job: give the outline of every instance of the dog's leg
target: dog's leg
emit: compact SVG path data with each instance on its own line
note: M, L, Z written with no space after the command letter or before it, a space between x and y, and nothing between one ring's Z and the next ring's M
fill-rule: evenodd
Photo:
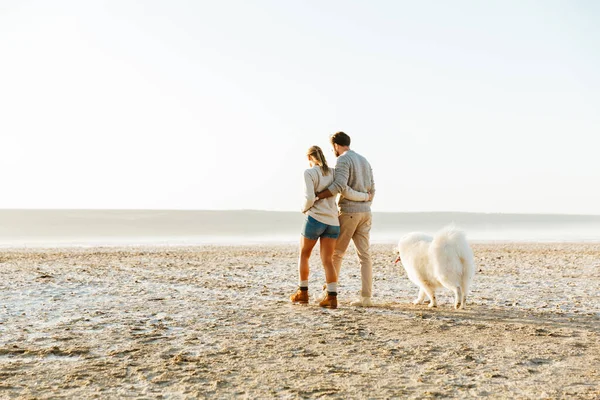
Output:
M461 307L463 310L466 306L466 292L467 290L463 287L461 290L461 295L462 293L461 300Z
M424 288L419 288L419 291L418 296L413 302L413 304L417 305L422 303L425 297L425 291L422 289Z
M460 286L458 286L454 289L455 299L455 309L463 308L462 298L463 298L462 290Z
M424 286L423 289L430 300L430 302L428 306L430 308L437 307L437 304L435 294L435 290L432 288L428 286Z
M466 307L466 301L467 295L469 291L470 285L470 277L467 275L466 274L463 278L462 286L462 293L463 297L462 302L463 308Z

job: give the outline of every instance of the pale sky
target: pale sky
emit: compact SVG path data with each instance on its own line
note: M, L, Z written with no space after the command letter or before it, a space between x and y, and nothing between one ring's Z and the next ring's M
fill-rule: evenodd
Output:
M373 211L445 211L600 214L600 1L394 1L126 1L48 1L0 0L0 208L256 209L298 211L302 201L302 174L307 165L305 153L312 144L322 146L331 165L336 164L327 139L341 129L352 137L352 149L367 157L373 166L377 190Z

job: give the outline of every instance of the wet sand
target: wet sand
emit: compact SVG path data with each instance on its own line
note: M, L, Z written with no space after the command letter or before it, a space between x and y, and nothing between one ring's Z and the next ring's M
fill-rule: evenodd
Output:
M339 310L324 310L315 305L291 306L286 297L295 290L297 247L293 245L65 249L0 249L0 398L289 398L439 398L600 398L600 244L473 244L477 269L466 310L453 310L451 293L441 291L437 310L411 304L418 290L393 263L393 245L374 245L376 308L356 308L348 305L360 288L359 268L354 251L350 249L342 271ZM311 285L313 295L324 278L317 252L313 255Z

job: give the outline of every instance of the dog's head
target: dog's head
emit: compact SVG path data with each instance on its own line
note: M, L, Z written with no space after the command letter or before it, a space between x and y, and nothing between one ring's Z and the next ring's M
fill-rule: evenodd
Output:
M402 262L401 256L399 251L397 247L394 251L394 255L395 257L394 262L395 270L396 268L398 274L401 275L406 271L406 267L405 266Z
M401 258L402 249L405 247L406 237L407 239L408 235L404 235L399 241L395 249L395 253L396 257L394 263L395 264L402 263L399 265L403 266Z
M399 247L397 247L394 252L395 258L394 264L396 264L400 263L401 266L403 266L401 262L402 261L401 259Z

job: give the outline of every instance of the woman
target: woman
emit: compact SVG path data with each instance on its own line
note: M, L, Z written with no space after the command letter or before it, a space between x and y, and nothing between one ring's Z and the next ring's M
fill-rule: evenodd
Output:
M334 180L334 170L328 167L326 160L320 147L312 146L306 154L311 168L304 171L305 191L305 200L302 211L306 216L301 235L299 262L299 287L296 293L290 296L290 300L294 303L308 303L309 297L308 293L309 261L312 250L320 238L320 253L325 272L327 287L327 296L320 302L319 306L333 309L337 308L337 274L332 261L333 254L340 231L337 206L334 197L322 199L317 199L315 194L328 188ZM367 201L370 197L368 193L361 193L348 188L341 194L350 200L357 201Z

